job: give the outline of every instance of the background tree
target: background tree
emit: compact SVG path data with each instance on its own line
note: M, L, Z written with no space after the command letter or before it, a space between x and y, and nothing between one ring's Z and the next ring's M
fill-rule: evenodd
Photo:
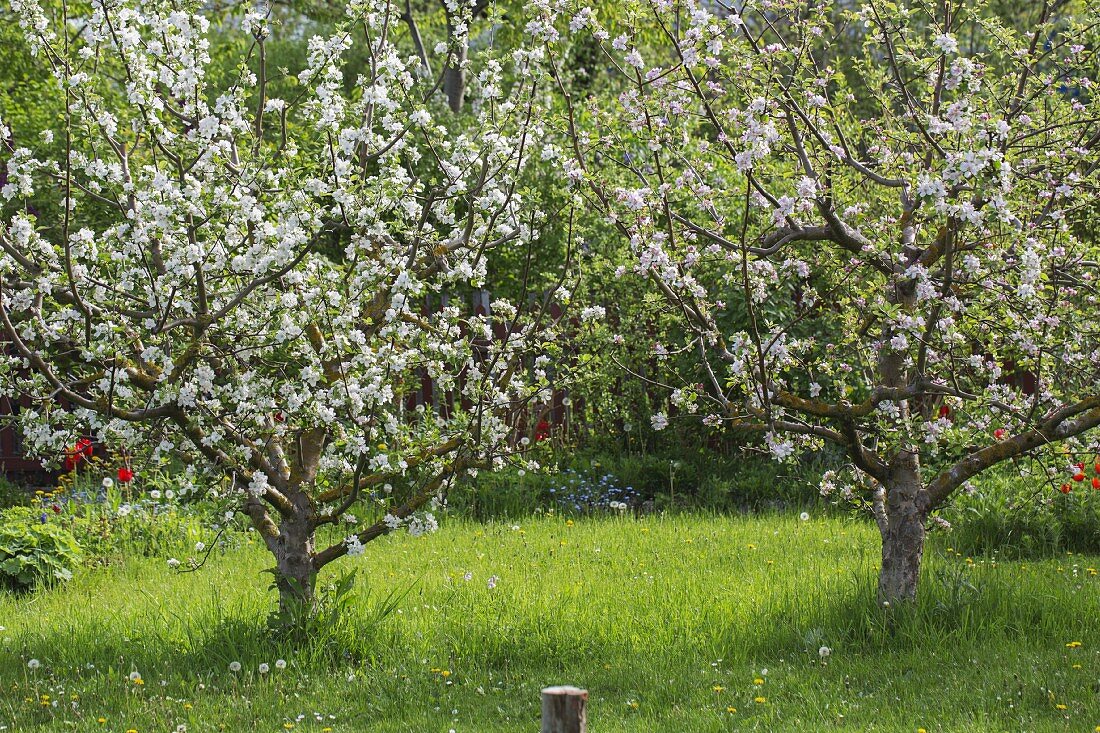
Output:
M1097 12L1093 3L1045 2L1013 17L1002 13L1012 3L868 1L836 4L785 0L705 3L656 0L611 17L583 3L566 9L544 3L542 33L559 82L565 131L574 146L563 167L591 206L609 219L635 255L622 277L643 277L680 316L678 352L696 354L690 370L667 369L661 378L679 415L698 414L710 427L756 431L779 461L830 443L842 448L861 478L842 490L871 509L882 535L881 600L891 602L915 597L927 521L969 478L1001 462L1027 459L1041 462L1054 487L1085 475L1075 464L1096 453L1089 441L1100 421L1097 254L1087 217L1096 205L1100 107L1095 97ZM579 38L599 42L606 64L619 78L617 95L581 97L569 84L564 57ZM651 418L658 430L675 417L662 411ZM731 315L745 325L730 329ZM825 491L840 482L829 475Z
M427 309L425 300L453 288L480 286L492 250L534 248L545 216L517 187L536 142L538 56L520 49L505 57L486 47L477 59L477 120L468 132L452 132L434 120L428 104L443 80L416 72L417 57L396 45L402 7L387 0L354 1L330 34L311 37L305 65L294 74L269 62L270 11L229 12L218 35L222 52L243 37L234 66L211 60L210 24L200 3L94 2L85 7L51 6L12 1L31 54L48 64L63 108L58 124L14 134L3 127L7 175L0 235L0 327L14 349L0 364L3 390L30 396L34 404L19 415L26 442L43 455L59 456L81 436L92 435L138 466L182 454L189 474L224 476L226 499L249 518L273 556L281 610L290 620L311 607L319 569L391 530L430 531L436 523L428 509L457 475L496 465L517 445L510 416L542 392L553 326L539 301L494 301L492 313L476 314L460 304ZM413 409L404 398L427 377L456 398L452 410ZM350 88L344 86L345 59L353 46L368 60ZM43 189L58 191L61 206L33 212L26 203ZM18 143L39 138L61 152L50 157ZM318 528L337 526L335 543L317 547Z

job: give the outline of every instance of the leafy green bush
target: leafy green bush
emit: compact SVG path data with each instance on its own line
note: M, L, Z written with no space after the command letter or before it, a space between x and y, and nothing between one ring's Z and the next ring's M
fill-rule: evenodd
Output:
M552 467L546 472L535 473L508 469L492 473L482 473L475 479L461 483L447 496L451 510L475 519L519 517L546 510L586 512L614 501L626 502L631 510L699 509L709 511L754 511L806 506L817 501L819 480L827 462L824 457L818 462L780 464L767 457L738 452L728 453L703 448L672 453L592 452L553 456L546 463Z
M97 456L77 468L60 476L56 488L37 492L34 497L35 509L72 534L90 562L100 565L116 564L133 557L187 557L199 542L209 542L223 526L227 531L219 535L218 547L241 540L237 533L228 531L240 521L226 519L227 505L204 500L185 503L179 499L187 477L172 466L143 468L138 479L128 482L115 481L112 476L117 475L117 467Z
M1006 470L976 479L972 491L961 495L940 514L952 524L952 533L945 539L956 551L969 555L997 553L1005 557L1014 558L1047 556L1068 551L1093 553L1100 552L1100 491L1093 490L1087 482L1072 485L1070 493L1064 494L1041 476L1019 476Z
M22 486L7 479L2 475L0 475L0 509L16 506L25 506L31 503L32 493Z
M80 562L81 548L72 534L57 523L50 521L48 516L28 507L14 507L0 512L0 583L16 590L25 590L43 584L69 580L72 576L72 570Z

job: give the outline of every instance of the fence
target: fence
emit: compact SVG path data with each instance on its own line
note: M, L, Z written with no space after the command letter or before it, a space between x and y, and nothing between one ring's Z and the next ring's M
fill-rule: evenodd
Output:
M40 461L24 454L20 435L13 426L0 427L0 476L9 477L35 475L43 473ZM17 415L21 408L29 406L6 397L0 397L0 418L9 415Z

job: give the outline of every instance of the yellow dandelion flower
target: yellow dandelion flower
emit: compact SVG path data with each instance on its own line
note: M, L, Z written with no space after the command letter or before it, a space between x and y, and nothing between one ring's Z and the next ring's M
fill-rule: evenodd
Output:
M100 718L97 718L97 723L102 724L100 725L107 723L106 718L102 717L98 717Z
M1055 707L1059 710L1065 710L1067 709L1067 705L1063 704L1056 704Z
M294 728L294 723L290 722L284 722L283 726L285 730L290 730Z
M767 702L767 698L763 696L758 696L754 698L754 702L758 704L763 704Z
M753 679L753 684L759 686L764 684L765 680L762 678L757 678Z
M728 714L729 713L732 714L737 712L737 708L732 706L728 706L726 710Z
M712 687L712 691L718 693L722 692L725 689L721 686L719 685L715 685Z

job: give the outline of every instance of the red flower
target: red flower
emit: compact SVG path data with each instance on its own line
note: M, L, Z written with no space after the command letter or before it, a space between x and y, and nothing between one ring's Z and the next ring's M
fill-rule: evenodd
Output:
M945 404L940 406L938 414L939 418L945 418L949 417L951 413L951 408Z
M1076 465L1077 468L1083 471L1085 467L1085 466L1084 462L1078 462Z
M534 437L536 441L542 441L550 436L550 425L547 420L542 420L537 424Z
M1075 481L1080 482L1084 480L1085 476L1084 474L1079 472L1079 473L1074 474L1073 479Z
M118 480L122 483L128 483L133 480L134 475L133 471L129 468L124 466L118 469Z
M61 508L60 506L56 504L52 504L50 508L52 509L55 514L59 514L61 512Z
M281 423L285 422L285 416L281 411L277 411L274 415L275 422Z
M74 446L66 451L66 457L63 464L66 472L71 472L77 467L82 460L90 459L93 455L93 445L90 439L86 438L80 438L74 445Z
M1100 491L1100 477L1093 477L1091 483L1093 488Z
M1070 493L1071 489L1071 485L1068 483L1063 483L1060 488L1060 491L1064 494Z
M1100 462L1099 462L1094 465L1094 469L1097 474L1100 475Z
M1000 428L999 428L994 431L994 437L998 440L1002 439L1005 434L1005 430Z

